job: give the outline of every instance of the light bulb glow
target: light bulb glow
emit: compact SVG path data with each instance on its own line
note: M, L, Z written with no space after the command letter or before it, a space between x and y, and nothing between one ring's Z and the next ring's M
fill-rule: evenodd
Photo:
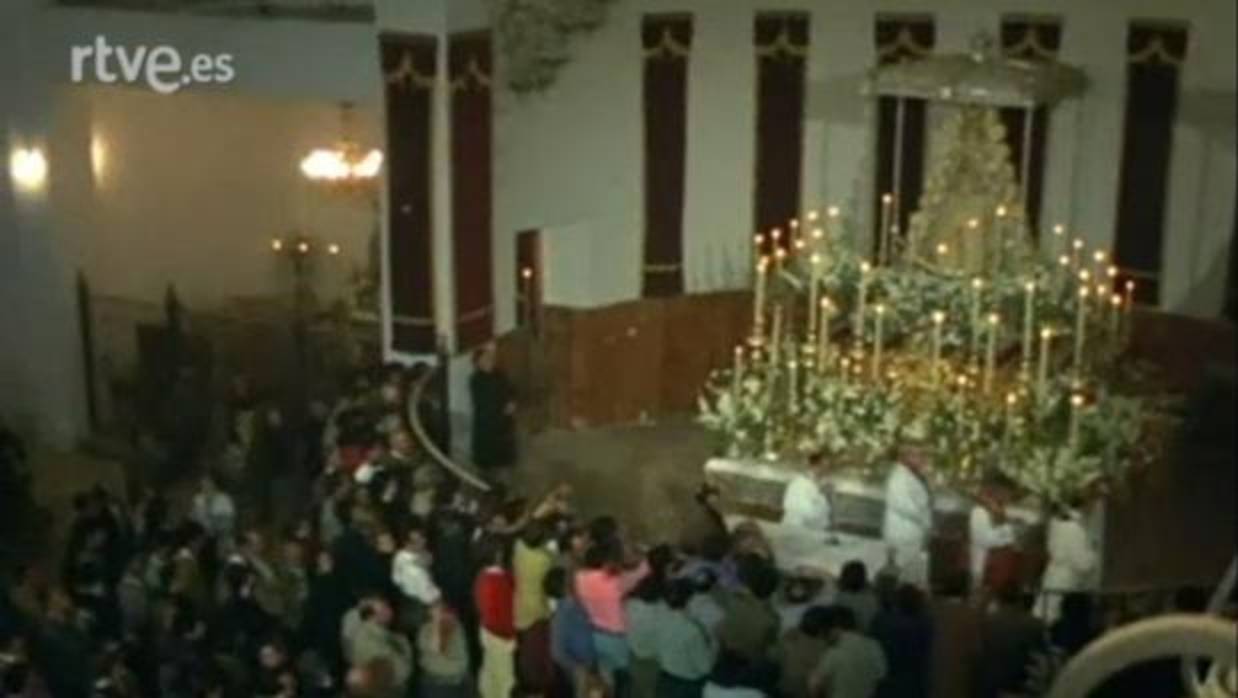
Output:
M42 150L35 148L17 148L10 154L10 173L14 182L22 188L32 190L42 187L46 180L48 171L48 162Z

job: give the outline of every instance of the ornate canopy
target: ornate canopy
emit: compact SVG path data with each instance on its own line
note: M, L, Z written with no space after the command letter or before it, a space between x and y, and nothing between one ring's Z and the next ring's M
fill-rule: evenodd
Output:
M966 54L938 54L870 69L864 88L866 94L920 99L996 107L1009 106L1029 107L1054 103L1080 94L1086 86L1086 78L1080 69L1052 60L1031 61L1007 58L998 54L990 37L981 35L972 40L972 49Z

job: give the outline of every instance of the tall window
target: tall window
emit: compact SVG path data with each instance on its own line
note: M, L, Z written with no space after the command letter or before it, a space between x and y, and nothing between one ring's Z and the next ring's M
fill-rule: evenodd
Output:
M1117 217L1116 258L1122 274L1119 283L1131 278L1136 284L1136 299L1153 305L1159 300L1166 205L1174 123L1176 118L1181 67L1187 56L1188 38L1186 28L1179 24L1155 21L1133 21L1128 28L1126 107Z
M807 15L799 13L762 13L757 15L754 28L754 39L757 70L756 159L755 182L755 228L766 232L775 227L786 228L790 220L799 215L800 199L805 91L805 69L809 43L809 21Z
M878 102L875 188L873 224L875 246L882 237L881 228L883 197L890 196L898 216L895 221L901 234L905 234L911 212L918 206L924 175L926 131L926 106L924 100L881 97ZM934 19L927 15L883 15L878 16L874 29L874 39L879 65L886 65L923 57L932 52L935 41Z
M1029 110L1017 108L1001 109L1001 115L1011 156L1011 161L1020 185L1027 194L1025 206L1032 235L1038 235L1041 206L1050 111L1042 106L1030 111L1031 124L1028 130ZM1054 18L1012 15L1002 18L1001 44L1004 55L1011 58L1029 61L1055 60L1061 44L1062 28L1060 19Z
M645 18L642 27L645 184L644 188L645 224L642 290L644 296L668 296L680 294L683 288L683 220L686 156L687 84L692 35L692 19L685 15L650 15Z

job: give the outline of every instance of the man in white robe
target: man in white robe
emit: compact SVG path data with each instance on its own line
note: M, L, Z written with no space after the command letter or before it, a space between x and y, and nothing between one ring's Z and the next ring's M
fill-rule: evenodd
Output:
M898 459L888 477L885 489L885 506L882 534L901 580L928 589L928 553L927 546L933 527L933 508L931 495L922 475L925 465L923 449L913 446L906 446L901 449Z
M1062 596L1066 593L1091 590L1095 584L1095 574L1099 559L1096 548L1077 508L1066 507L1052 518L1048 526L1047 539L1048 563L1042 579L1042 593L1036 608L1037 615L1049 624L1058 619Z
M832 527L831 503L823 488L819 475L820 471L815 469L807 473L801 472L796 473L789 482L784 492L782 504L783 514L781 521L782 525L826 531Z

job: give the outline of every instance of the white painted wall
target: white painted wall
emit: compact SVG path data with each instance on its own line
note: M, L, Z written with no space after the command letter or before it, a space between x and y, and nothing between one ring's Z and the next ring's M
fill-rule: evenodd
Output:
M290 264L270 251L269 240L299 232L323 242L341 245L340 257L316 257L317 289L328 298L345 290L349 269L366 263L369 239L376 223L374 207L366 198L327 192L304 179L298 168L300 158L312 148L332 145L341 135L340 109L327 101L268 100L242 94L184 92L169 97L136 88L77 88L63 102L83 101L90 111L90 136L104 160L95 182L94 214L88 235L80 241L84 268L98 292L134 299L159 300L168 284L174 282L183 301L192 308L213 307L239 296L270 295L291 292ZM352 136L361 143L381 146L374 109L354 110Z
M330 144L339 137L338 100L362 103L356 118L360 139L375 140L380 78L373 24L197 17L163 13L115 12L56 7L43 0L5 0L0 6L0 133L5 169L0 190L0 304L24 323L0 342L0 411L53 445L68 447L85 432L80 339L73 281L78 267L85 269L98 291L158 302L167 283L175 281L187 303L199 308L236 296L276 293L287 287L287 270L277 268L265 245L270 237L299 227L342 245L348 256L361 257L374 220L368 205L328 203L310 192L297 171L298 160L309 147ZM172 45L183 55L231 53L236 76L228 85L186 89L169 98L138 87L71 85L71 46L90 43L98 34L114 45ZM8 185L7 166L10 145L46 146L51 173L46 190L14 197ZM106 159L101 173L92 172L92 142Z
M1064 18L1062 59L1080 66L1092 77L1093 87L1083 99L1059 107L1052 120L1045 186L1046 223L1063 222L1095 245L1113 245L1125 91L1126 26L1134 18L1182 19L1191 24L1191 44L1183 79L1183 107L1176 133L1168 211L1162 305L1176 311L1212 316L1220 309L1224 293L1224 265L1231 236L1235 182L1234 127L1235 4L1205 0L1105 0L1083 3L1062 0L907 0L897 3L874 0L626 0L613 6L610 21L598 32L582 40L554 86L535 96L501 95L496 120L495 282L500 330L514 326L514 234L523 228L572 229L589 236L587 243L551 234L546 245L591 251L608 272L603 274L548 268L547 277L580 279L577 289L555 286L557 299L570 305L594 305L638 297L643 223L640 21L645 12L692 12L695 32L689 79L685 229L686 285L690 292L733 287L746 278L752 217L754 154L755 61L751 50L753 17L756 10L797 9L812 13L812 42L808 71L802 200L806 206L837 203L850 218L866 223L872 194L874 109L857 91L861 74L874 63L873 24L877 12L927 12L936 18L938 51L962 51L976 30L998 31L1003 13L1035 12ZM580 259L573 254L548 250L549 259ZM1190 94L1198 94L1199 112L1193 117Z
M77 313L72 258L66 255L74 230L68 226L59 206L77 202L71 194L80 172L71 164L57 164L56 159L69 144L51 138L53 129L70 128L80 115L54 110L50 87L34 75L27 58L39 49L38 37L26 31L37 11L35 0L13 0L0 6L0 109L0 137L3 171L0 175L0 291L0 305L6 313L0 343L0 414L41 447L68 448L84 433L86 423L81 345L76 322ZM41 188L24 190L9 180L9 154L12 147L40 147L50 161L47 180Z

